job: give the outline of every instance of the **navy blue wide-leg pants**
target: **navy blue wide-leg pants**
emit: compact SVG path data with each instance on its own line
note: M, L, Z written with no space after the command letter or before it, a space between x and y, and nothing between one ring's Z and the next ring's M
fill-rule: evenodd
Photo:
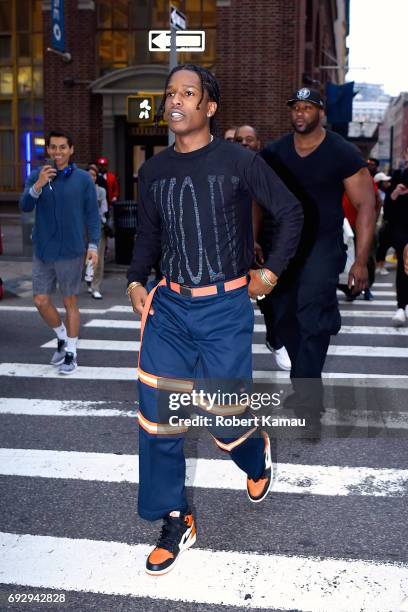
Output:
M191 392L192 386L214 391L216 387L221 387L220 391L245 389L252 378L252 339L254 315L246 287L224 292L220 283L218 295L203 297L185 297L164 286L157 287L152 304L155 313L148 317L144 332L139 365L139 489L138 510L141 517L148 520L157 520L174 510L186 511L188 507L185 491L185 460L183 447L185 430L182 426L169 426L169 417L182 413L168 409L174 393ZM254 427L238 424L224 436L219 429L209 429L216 443L221 449L229 453L234 462L251 478L259 478L264 468L264 443ZM238 419L248 419L248 410L241 410ZM224 407L219 405L221 415Z

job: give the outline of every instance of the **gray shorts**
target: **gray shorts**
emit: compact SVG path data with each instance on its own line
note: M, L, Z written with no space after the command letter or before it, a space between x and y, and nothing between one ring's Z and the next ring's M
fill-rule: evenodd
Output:
M57 283L61 292L64 297L78 295L80 288L84 260L83 256L72 259L67 259L49 263L45 263L34 256L33 260L32 275L33 295L49 295L55 292Z

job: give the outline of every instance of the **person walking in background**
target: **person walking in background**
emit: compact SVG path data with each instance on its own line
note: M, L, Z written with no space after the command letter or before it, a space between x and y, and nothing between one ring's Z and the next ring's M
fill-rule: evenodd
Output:
M74 148L71 136L63 130L52 130L46 140L47 152L55 166L47 164L31 173L27 179L20 203L21 210L27 212L35 210L35 219L33 235L34 252L33 259L33 286L34 302L40 314L48 326L53 329L57 337L57 349L51 360L51 364L59 367L59 374L71 374L77 367L77 346L80 324L80 315L77 302L81 281L84 257L86 251L86 258L95 267L98 259L97 250L100 237L100 221L95 187L88 173L69 161L74 152ZM66 314L66 327L49 296L55 291L57 282L62 295ZM87 232L88 239L87 249L84 237Z
M273 244L274 222L273 216L271 215L253 200L252 207L254 242L255 264L261 267L264 263L268 256ZM266 346L271 352L275 360L276 366L281 369L287 371L291 370L291 364L289 356L285 347L280 339L274 323L273 312L270 301L271 293L262 299L257 301L258 306L263 314L266 328ZM235 142L248 149L256 153L260 151L261 147L261 141L255 128L249 125L242 125L236 129L235 136Z
M389 272L385 266L385 262L388 249L392 246L392 242L390 232L390 225L388 219L388 211L390 203L390 196L389 192L391 185L391 176L389 176L383 172L378 172L374 177L374 181L377 185L378 189L378 193L382 203L381 212L378 221L379 226L377 236L376 263L376 272L380 275L384 276L389 274Z
M97 176L97 171L94 167L90 167L88 171L95 185L98 203L101 226L101 230L100 239L98 247L98 261L93 273L93 278L88 284L88 290L94 299L102 299L102 295L100 289L104 274L104 266L106 243L106 227L108 208L106 193L105 189L96 184Z
M321 377L331 337L340 331L341 321L336 293L338 278L346 263L346 252L343 240L343 222L342 195L345 190L356 209L356 259L349 272L349 287L356 293L366 289L368 280L367 262L374 235L376 214L373 182L359 151L339 135L324 128L324 103L319 91L304 87L295 92L287 102L294 131L267 145L261 154L303 205L304 219L303 233L297 253L280 279L271 297L276 328L288 351L292 366L290 375L294 392L285 403L286 407L294 409L296 415L307 418L311 438L320 437L321 425L320 417L324 409Z
M389 219L392 244L396 252L397 262L396 286L397 302L397 309L392 319L393 326L403 326L408 321L408 278L405 272L404 254L408 240L408 148L405 152L406 166L402 171L396 171L393 176L390 197Z
M100 173L98 165L96 163L90 162L88 165L88 171L93 168L96 173L97 177L96 184L104 189L106 189L105 190L107 194L107 189L108 187L107 182L103 175Z
M379 169L379 165L380 163L378 159L373 157L369 157L367 160L367 168L370 174L373 178L378 173Z
M119 181L116 175L108 170L108 159L105 157L100 157L97 162L98 167L100 175L105 179L107 186L107 193L108 205L110 206L119 199L120 193Z
M224 135L224 139L230 142L234 142L236 129L238 129L234 126L232 126L225 131Z

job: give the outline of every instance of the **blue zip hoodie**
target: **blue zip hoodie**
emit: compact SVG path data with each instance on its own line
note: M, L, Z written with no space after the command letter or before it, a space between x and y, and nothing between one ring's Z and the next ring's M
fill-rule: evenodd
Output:
M71 164L73 170L68 176L64 176L64 171L58 171L54 180L43 187L40 195L36 196L33 186L39 177L40 168L33 171L26 181L25 188L20 201L20 207L23 212L31 212L35 207L35 219L33 237L34 251L37 258L46 263L67 259L71 259L84 255L86 248L85 236L87 231L88 242L97 246L100 238L100 220L95 186L88 173Z

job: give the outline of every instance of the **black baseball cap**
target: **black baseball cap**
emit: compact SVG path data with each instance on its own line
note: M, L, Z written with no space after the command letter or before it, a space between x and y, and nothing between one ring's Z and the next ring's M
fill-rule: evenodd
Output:
M324 102L318 90L317 90L304 87L299 89L293 94L289 100L287 100L287 105L290 106L295 103L301 101L305 102L309 102L316 105L320 108L324 108Z

